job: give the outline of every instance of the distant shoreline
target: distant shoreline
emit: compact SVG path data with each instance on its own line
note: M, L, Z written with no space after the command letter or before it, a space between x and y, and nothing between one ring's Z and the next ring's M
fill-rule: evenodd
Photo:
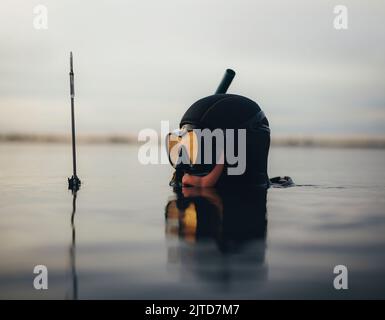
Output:
M352 148L385 149L385 137L338 137L296 137L292 136L278 137L273 136L271 142L272 146L305 147ZM71 137L68 135L42 134L28 134L11 133L7 134L0 134L0 143L46 143L65 144L71 142ZM138 145L137 136L128 134L124 135L79 135L76 141L80 144L123 144Z

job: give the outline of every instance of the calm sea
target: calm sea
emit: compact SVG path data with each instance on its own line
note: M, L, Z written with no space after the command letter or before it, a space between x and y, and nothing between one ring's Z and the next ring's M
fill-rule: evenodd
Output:
M298 186L288 188L272 188L265 192L258 190L239 190L231 192L192 189L176 195L167 184L173 170L167 165L139 165L137 158L137 147L124 145L78 145L78 171L83 184L75 200L67 188L67 178L71 173L71 146L60 144L0 144L0 298L67 299L112 298L144 299L269 298L385 298L385 150L362 149L292 148L275 147L270 152L269 176L290 175ZM348 290L336 290L333 285L335 265L345 265L348 271ZM48 290L34 290L35 265L45 265L48 270Z

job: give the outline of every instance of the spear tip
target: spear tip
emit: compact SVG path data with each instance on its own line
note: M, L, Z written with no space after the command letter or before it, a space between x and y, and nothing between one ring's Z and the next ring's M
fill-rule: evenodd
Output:
M71 73L73 70L73 55L71 50L70 52L70 67Z

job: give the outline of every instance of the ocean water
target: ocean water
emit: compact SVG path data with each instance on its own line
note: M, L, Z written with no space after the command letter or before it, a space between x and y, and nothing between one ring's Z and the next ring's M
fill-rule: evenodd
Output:
M287 188L272 188L265 192L258 190L235 190L231 191L188 189L176 195L167 184L173 171L168 165L140 165L137 160L137 147L125 145L78 145L78 171L83 184L75 199L67 187L67 177L71 175L71 148L62 144L5 144L0 144L0 299L84 299L97 298L140 299L195 299L334 298L385 298L385 150L272 147L269 165L269 176L290 175L298 186ZM45 265L48 270L48 290L36 290L33 285L35 265ZM342 264L348 269L348 290L335 290L333 268Z

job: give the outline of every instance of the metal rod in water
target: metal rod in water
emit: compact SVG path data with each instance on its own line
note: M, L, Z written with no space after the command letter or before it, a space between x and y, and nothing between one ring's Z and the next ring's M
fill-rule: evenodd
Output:
M71 51L70 56L70 85L71 105L71 114L72 134L72 144L73 164L73 176L75 177L77 176L76 159L76 146L75 129L75 125L74 104L74 83L73 62L73 56Z
M78 190L80 186L80 180L77 176L76 157L76 140L75 125L74 102L75 91L74 90L74 83L73 60L73 56L71 51L70 53L70 85L71 107L71 115L72 137L72 147L73 169L73 175L72 177L68 179L69 185L69 189L70 189L74 191Z

